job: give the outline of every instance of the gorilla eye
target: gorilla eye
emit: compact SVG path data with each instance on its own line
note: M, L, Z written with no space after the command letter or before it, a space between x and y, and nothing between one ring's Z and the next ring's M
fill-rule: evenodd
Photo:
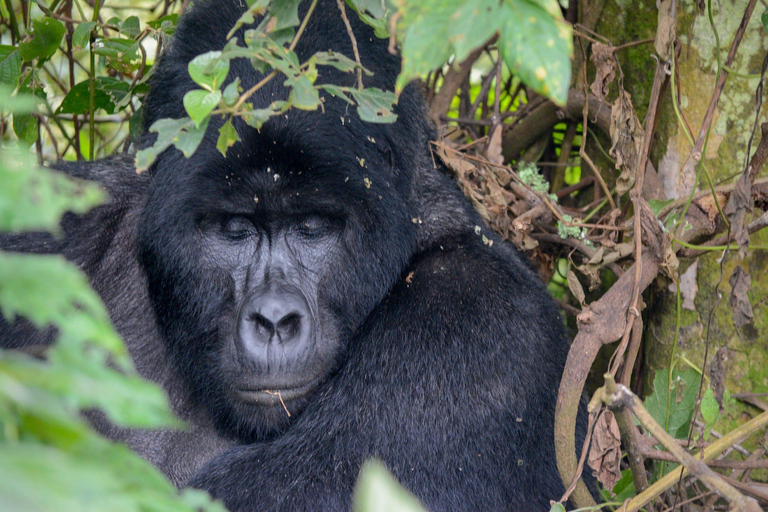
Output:
M329 233L332 227L332 223L328 219L318 216L308 216L300 220L297 227L298 233L302 236L309 239L319 238Z
M256 231L255 227L252 221L246 217L239 215L232 215L223 219L221 225L221 232L228 238L234 240L242 240L255 233Z

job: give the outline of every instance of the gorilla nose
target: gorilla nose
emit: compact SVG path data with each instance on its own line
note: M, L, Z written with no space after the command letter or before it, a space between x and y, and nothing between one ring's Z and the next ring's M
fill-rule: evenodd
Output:
M298 290L276 291L268 290L256 293L246 298L240 314L238 329L240 341L246 349L259 355L270 345L279 344L287 351L292 344L301 349L311 339L312 324L310 311L306 300Z

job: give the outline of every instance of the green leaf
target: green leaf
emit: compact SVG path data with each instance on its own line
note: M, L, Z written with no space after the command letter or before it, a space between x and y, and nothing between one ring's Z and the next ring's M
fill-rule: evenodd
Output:
M180 150L185 157L188 158L194 154L202 140L206 132L209 120L205 119L201 125L197 127L193 124L181 131L174 143L175 147Z
M347 91L351 94L358 105L357 110L358 114L362 120L369 122L380 123L391 123L396 121L397 116L393 111L393 107L397 100L397 95L390 91L385 91L374 88L368 88L361 90L351 88Z
M347 0L347 4L351 6L357 13L364 13L377 19L383 18L388 13L387 5L381 0Z
M241 91L240 82L240 78L236 77L234 81L229 84L225 89L223 93L222 97L226 106L230 107L234 106L238 99Z
M243 113L242 116L243 120L250 126L256 129L260 129L264 123L268 121L273 116L281 113L290 108L289 102L277 101L272 103L269 107L262 109L250 109ZM247 103L248 107L252 107L251 103Z
M4 478L0 479L0 493L3 497L3 510L34 512L99 512L107 510L114 512L190 512L197 511L224 512L224 508L201 491L182 492L180 499L176 489L150 464L134 454L125 446L111 444L84 429L84 439L73 446L61 449L35 442L5 443L0 451L0 467L14 469L3 473Z
M9 510L21 510L32 512L51 510L79 512L86 506L86 510L126 510L118 490L121 486L119 476L113 471L105 471L98 461L79 460L69 454L44 445L31 443L15 444L4 444L0 454L0 466L13 470L3 472L4 476L0 481L0 493L3 497L3 507ZM45 489L45 492L30 492L31 489Z
M105 58L107 66L121 73L131 73L139 68L142 60L139 49L139 43L131 39L117 38L98 39L93 45L93 52Z
M135 39L141 32L140 21L137 16L129 16L126 20L119 24L119 28L121 33L131 38Z
M610 491L614 494L613 498L607 495L605 501L613 501L622 502L636 495L631 469L626 469L621 472L622 476L614 485L613 489Z
M365 23L374 28L375 36L381 38L389 38L389 22L388 15L396 10L392 5L390 1L372 0L347 0L347 4L352 8Z
M331 51L325 52L318 52L309 60L314 62L317 65L328 65L345 72L349 72L355 70L358 66L356 62L342 54ZM366 75L372 76L373 73L366 69L362 68Z
M130 85L126 82L112 77L98 77L95 81L95 86L94 105L96 109L103 109L110 114L114 113L118 105L128 94ZM57 110L57 114L62 113L83 114L90 111L90 80L85 80L74 86L65 97L60 106Z
M248 9L238 20L227 35L227 39L231 39L238 30L244 25L253 24L255 21L255 17L264 13L269 5L270 0L247 0Z
M269 12L276 21L273 31L278 31L289 27L293 27L299 24L298 8L301 0L281 0L283 1L273 2L270 5Z
M321 84L319 87L331 94L331 96L340 98L349 103L354 105L356 103L351 99L347 93L349 87L338 86L331 84Z
M202 140L208 125L208 119L204 120L198 128L190 117L180 119L161 119L155 122L150 128L150 132L159 133L156 142L150 147L137 152L135 161L138 172L146 170L163 151L172 145L178 148L187 158L194 153Z
M212 51L199 55L191 60L188 66L189 73L193 81L205 89L211 91L218 90L228 75L230 65L228 59L221 58L222 51Z
M651 207L653 214L657 216L663 208L674 201L674 199L666 200L651 199L649 202L649 206Z
M160 387L135 375L121 373L107 366L107 350L95 351L92 345L84 352L82 343L62 343L55 344L46 354L48 361L43 362L18 353L9 353L0 358L0 373L22 385L39 389L66 398L69 405L78 409L98 409L104 412L111 421L120 425L143 428L158 427L178 427L182 425L170 411L165 393ZM115 334L110 333L115 346L123 349ZM106 332L110 328L108 322L98 327ZM25 258L21 257L17 264L25 265ZM66 264L55 257L57 265ZM51 274L41 274L41 279ZM87 287L87 283L82 281L81 285ZM48 256L40 258L55 259Z
M418 4L408 4L405 10L401 10L401 14L407 26L402 45L402 69L396 83L396 90L400 91L413 79L421 76L446 63L452 52L450 44L441 44L436 42L448 41L448 27L454 14L463 4L465 0L429 0Z
M768 33L768 8L765 9L761 16L761 22L766 33Z
M13 88L0 83L0 112L20 114L26 114L36 112L40 99L35 95L28 93L20 93L13 96Z
M143 132L144 118L144 110L142 105L134 114L129 120L129 135L133 140L137 140L141 136Z
M6 319L11 320L17 315L27 317L38 329L53 325L57 326L61 337L77 344L82 341L89 341L109 351L117 363L124 367L130 367L130 360L120 339L112 329L110 321L98 295L89 287L87 279L77 268L68 263L60 256L0 253L0 309Z
M90 42L91 33L96 24L95 22L91 21L78 24L73 33L72 39L72 43L75 48L86 48Z
M710 425L716 422L720 414L720 409L714 394L711 388L707 388L702 398L700 407L701 413L705 423Z
M217 90L211 92L203 90L194 90L186 93L183 99L183 103L186 111L190 117L194 122L196 127L199 127L203 121L207 119L209 115L218 105L222 97L221 91Z
M32 40L19 44L19 49L22 59L27 62L37 59L42 63L53 55L58 48L66 31L65 26L59 21L49 17L45 17L40 20L32 20Z
M16 151L5 150L0 153L0 181L2 188L0 195L0 231L21 231L40 230L57 231L60 217L67 211L82 213L106 200L106 194L95 184L71 178L59 172L37 166L27 154Z
M566 512L566 510L564 506L560 503L555 503L550 507L550 512Z
M474 0L467 2L452 14L447 29L447 39L454 50L454 62L461 62L468 56L470 52L484 44L499 28L499 0Z
M176 138L183 128L187 126L194 126L194 122L190 118L172 119L163 118L155 122L149 129L150 132L154 132L158 134L156 141L153 145L137 152L135 163L138 173L146 170L162 152L173 144Z
M178 24L179 20L179 16L178 12L173 14L167 14L161 18L146 22L149 26L156 30L160 30L161 29L166 30L168 26L173 25L174 27Z
M687 437L701 379L700 374L691 369L673 371L671 383L666 370L656 372L653 383L654 392L646 398L644 403L647 410L661 426L665 427L668 433L674 437L680 439Z
M232 123L232 119L230 117L219 130L219 137L217 143L217 149L221 152L223 156L226 156L227 149L241 140L237 132Z
M19 94L28 94L33 95L41 100L38 103L44 104L47 99L47 95L45 91L43 82L40 79L37 69L31 69L30 72L22 74L21 84L18 89Z
M38 137L38 122L37 118L29 114L16 114L13 118L13 129L20 142L27 148L36 142Z
M320 99L318 91L314 87L312 81L303 74L292 78L288 78L285 82L286 87L292 87L289 96L289 102L296 108L304 110L316 110L320 105Z
M15 89L19 84L19 80L21 75L22 59L19 51L13 46L0 45L0 85L5 85L10 86L11 90Z
M379 460L368 460L363 465L353 495L353 512L427 512L422 504L397 481Z
M572 28L563 18L556 0L505 0L500 7L501 36L499 46L504 62L525 83L541 94L550 98L558 104L565 104L570 83L572 44Z
M179 14L177 13L173 13L162 17L156 20L148 21L147 24L153 29L162 31L165 35L172 35L175 31L178 24Z

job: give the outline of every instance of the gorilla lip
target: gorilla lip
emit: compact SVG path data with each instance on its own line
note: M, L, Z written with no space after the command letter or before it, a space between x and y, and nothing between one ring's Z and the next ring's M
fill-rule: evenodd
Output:
M285 409L285 402L300 398L306 395L314 389L317 381L313 381L307 384L289 388L253 389L240 389L236 390L236 395L243 401L261 405L274 406L282 404Z

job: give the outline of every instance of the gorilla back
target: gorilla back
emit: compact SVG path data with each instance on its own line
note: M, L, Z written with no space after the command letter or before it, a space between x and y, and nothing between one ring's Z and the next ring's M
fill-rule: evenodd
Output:
M175 148L161 154L140 186L130 188L130 219L109 231L69 230L60 250L73 259L88 257L99 263L85 269L102 288L121 287L120 272L88 250L87 236L125 239L124 232L134 232L140 282L107 302L113 317L124 321L136 305L151 306L140 321L158 327L153 339L168 357L143 372L164 384L190 421L211 422L221 436L241 443L212 458L190 482L222 499L231 510L349 510L353 486L363 461L377 456L405 486L433 510L544 510L564 492L555 467L553 432L554 403L567 348L557 310L544 287L515 250L487 231L488 246L475 230L482 222L442 168L435 169L428 142L435 137L417 88L411 85L400 95L394 125L362 123L340 98L325 97L323 112L294 111L269 120L259 132L235 120L240 139L223 158L215 146L220 119L213 120L196 154L187 160ZM189 61L200 53L219 49L244 8L239 0L200 0L183 17L173 41L157 65L145 109L147 127L159 118L184 118L183 95L196 87L186 72ZM352 56L351 43L334 1L321 0L295 50L303 61L316 52L330 49ZM362 62L375 75L364 78L365 86L393 90L400 62L364 23L351 18ZM275 78L249 99L258 109L288 95ZM264 77L243 59L232 61L231 72L248 89ZM323 67L317 82L354 85L354 76ZM155 347L131 342L131 328L120 329L136 359ZM186 459L174 443L167 456ZM8 338L9 327L0 321L0 338ZM76 170L92 179L105 180L84 168Z

